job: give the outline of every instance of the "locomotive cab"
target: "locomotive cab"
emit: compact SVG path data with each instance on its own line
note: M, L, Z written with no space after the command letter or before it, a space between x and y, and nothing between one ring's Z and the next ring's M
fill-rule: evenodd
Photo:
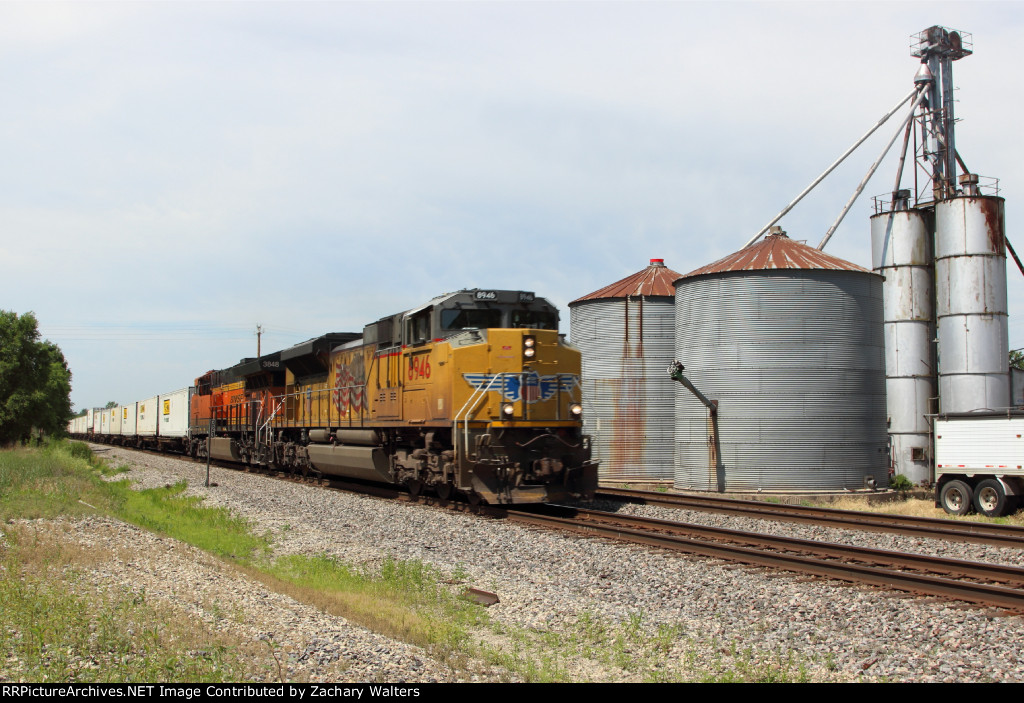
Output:
M414 488L427 484L444 494L456 489L487 501L501 503L534 502L592 495L597 485L597 464L590 461L590 440L582 434L579 389L580 354L557 335L558 311L549 302L526 291L470 290L444 296L398 317L404 343L400 354L401 387L389 388L387 397L402 396L401 420L406 429L398 432L400 440L395 452L395 479Z
M494 328L538 329L557 330L559 318L557 309L544 299L536 297L534 293L525 291L503 291L474 289L439 296L420 307L384 318L364 328L364 343L390 345L417 346L450 338L468 330L484 330Z

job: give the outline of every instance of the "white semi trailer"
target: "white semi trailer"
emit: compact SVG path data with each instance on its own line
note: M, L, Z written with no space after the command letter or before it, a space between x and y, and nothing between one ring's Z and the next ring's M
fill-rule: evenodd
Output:
M997 413L977 413L939 416L934 419L934 443L936 504L952 515L962 515L974 510L988 516L1004 515L1016 510L1024 497L1024 411Z

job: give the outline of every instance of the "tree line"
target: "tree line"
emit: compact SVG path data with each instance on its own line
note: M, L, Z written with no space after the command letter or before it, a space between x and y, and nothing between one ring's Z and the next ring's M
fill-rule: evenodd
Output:
M71 374L63 354L58 346L47 340L41 340L35 315L30 312L20 316L16 313L0 310L0 445L29 440L34 429L47 434L63 435L69 420L73 415L70 402Z

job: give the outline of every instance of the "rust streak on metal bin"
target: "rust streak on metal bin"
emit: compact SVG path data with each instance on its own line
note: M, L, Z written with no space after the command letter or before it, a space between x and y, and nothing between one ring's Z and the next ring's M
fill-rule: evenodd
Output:
M895 209L874 215L871 220L873 270L884 276L883 295L887 410L891 443L891 463L895 472L916 483L931 480L931 415L935 410L936 387L934 277L932 250L932 213L927 210L909 208L905 199L893 204Z
M972 412L979 410L1002 410L1010 406L1010 387L1007 352L1008 332L1004 203L1002 198L990 196L962 196L941 201L935 205L936 306L939 344L938 373L940 413Z
M668 482L673 478L672 440L674 384L663 372L673 356L674 288L671 282L681 274L666 267L662 259L652 259L649 267L570 303L571 339L583 354L582 376L585 431L593 436L595 457L601 459L600 476L602 481Z

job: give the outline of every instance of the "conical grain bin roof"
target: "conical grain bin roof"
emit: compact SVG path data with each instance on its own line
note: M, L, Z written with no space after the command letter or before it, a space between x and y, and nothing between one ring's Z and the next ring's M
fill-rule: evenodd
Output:
M784 232L778 232L768 236L759 242L682 276L680 278L690 278L703 275L728 272L769 270L780 269L809 270L843 270L870 273L867 269L830 255L804 243L790 239Z
M589 300L655 296L674 297L674 281L682 275L666 267L663 259L651 259L649 266L638 272L573 301L569 305Z

